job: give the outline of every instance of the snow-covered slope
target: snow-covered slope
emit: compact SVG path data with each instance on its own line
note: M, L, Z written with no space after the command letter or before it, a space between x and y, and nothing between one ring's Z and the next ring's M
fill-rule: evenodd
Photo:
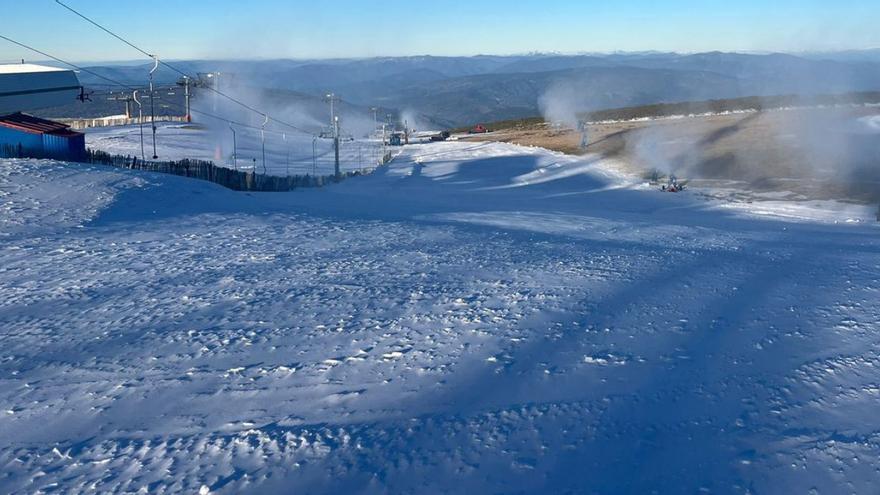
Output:
M871 493L880 475L880 424L876 412L880 387L880 238L867 210L776 217L776 209L725 208L692 195L662 194L630 183L601 162L500 144L445 143L410 147L387 168L329 188L285 194L242 194L182 178L55 162L0 160L0 492L7 493L488 493L780 493Z
M266 166L263 170L263 148L259 130L238 128L234 142L232 132L227 129L212 129L185 124L159 123L157 127L156 151L160 160L179 160L187 158L211 161L220 166L237 167L241 170L252 170L255 166L258 172L277 176L298 175L332 175L334 171L333 141L329 139L318 139L296 132L286 135L280 135L276 132L267 132L265 142ZM86 141L89 148L119 155L141 156L141 129L137 126L104 127L87 129ZM361 140L354 141L343 139L340 144L340 166L344 172L374 167L381 159L382 147L379 141ZM143 129L144 143L143 153L146 159L151 159L153 152L151 128L146 124Z

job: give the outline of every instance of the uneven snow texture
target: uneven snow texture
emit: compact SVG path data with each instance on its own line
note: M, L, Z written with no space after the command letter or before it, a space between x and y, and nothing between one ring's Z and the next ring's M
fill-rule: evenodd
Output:
M880 241L874 224L767 218L699 199L632 187L598 161L497 144L448 143L410 147L389 167L333 187L287 194L244 194L177 177L45 161L0 160L0 493L759 493L875 493L880 479Z

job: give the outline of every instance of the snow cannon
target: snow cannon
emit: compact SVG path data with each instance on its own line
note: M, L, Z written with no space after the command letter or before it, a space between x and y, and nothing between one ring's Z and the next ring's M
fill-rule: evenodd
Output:
M675 175L670 175L668 182L661 187L661 191L664 192L676 193L684 191L686 188L686 181L679 181Z

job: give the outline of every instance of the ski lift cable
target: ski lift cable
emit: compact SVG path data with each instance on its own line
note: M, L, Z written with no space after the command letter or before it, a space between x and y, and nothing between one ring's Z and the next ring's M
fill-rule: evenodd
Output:
M117 39L149 58L156 60L162 65L175 72L191 79L196 79L189 74L164 61L159 60L157 56L146 51L85 15L65 4L60 0L55 0L56 3ZM205 88L249 110L264 116L268 115L267 113L259 110L250 105L219 90L210 86ZM285 121L269 116L269 120L282 125L286 126L303 133L314 136L316 134Z
M122 42L150 58L156 58L153 54L148 53L140 48L129 42L123 38L84 15L60 1L61 0L56 0L56 3L68 10L74 14L97 27Z
M114 86L122 87L131 90L137 89L129 85L114 80L94 71L82 67L54 56L45 52L23 43L10 38L4 35L0 34L0 39L2 39L46 57L60 63L65 64L75 69L92 75L110 83Z
M0 38L21 47L65 65L72 67L76 70L90 74L107 82L114 87L120 87L133 92L145 90L147 88L139 88L113 79L55 56L31 46L0 34ZM254 126L219 116L203 111L191 108L191 112L199 114L209 118L224 122L243 128L260 131L261 127ZM185 109L185 105L177 103L168 100L168 104L179 109ZM282 131L267 129L264 131L278 136L283 135Z

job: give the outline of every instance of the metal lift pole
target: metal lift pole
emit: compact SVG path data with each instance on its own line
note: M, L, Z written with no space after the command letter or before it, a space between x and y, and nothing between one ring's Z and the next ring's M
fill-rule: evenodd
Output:
M337 180L341 177L340 162L340 139L339 124L339 120L338 116L334 116L334 140L335 162L335 166L334 170L335 176Z
M155 120L155 96L153 80L153 75L159 66L159 61L157 57L153 55L154 62L154 66L149 75L149 86L150 92L151 114L152 135L153 145L153 160L158 159L156 138L157 128Z
M238 171L237 162L237 147L236 132L234 128L230 122L229 127L232 133L233 143L233 154L232 152L233 166L234 170Z
M187 123L192 122L191 109L190 81L189 76L184 76L185 88L185 100L186 114L185 119Z
M144 143L143 120L143 113L142 104L138 97L138 90L133 91L133 98L134 102L138 105L138 110L139 114L138 118L140 130L140 141L142 156L142 160L145 161L145 148Z
M269 121L269 118L267 114L264 114L264 121L261 127L261 133L262 155L262 160L264 175L267 175L266 159L265 142L265 128Z

